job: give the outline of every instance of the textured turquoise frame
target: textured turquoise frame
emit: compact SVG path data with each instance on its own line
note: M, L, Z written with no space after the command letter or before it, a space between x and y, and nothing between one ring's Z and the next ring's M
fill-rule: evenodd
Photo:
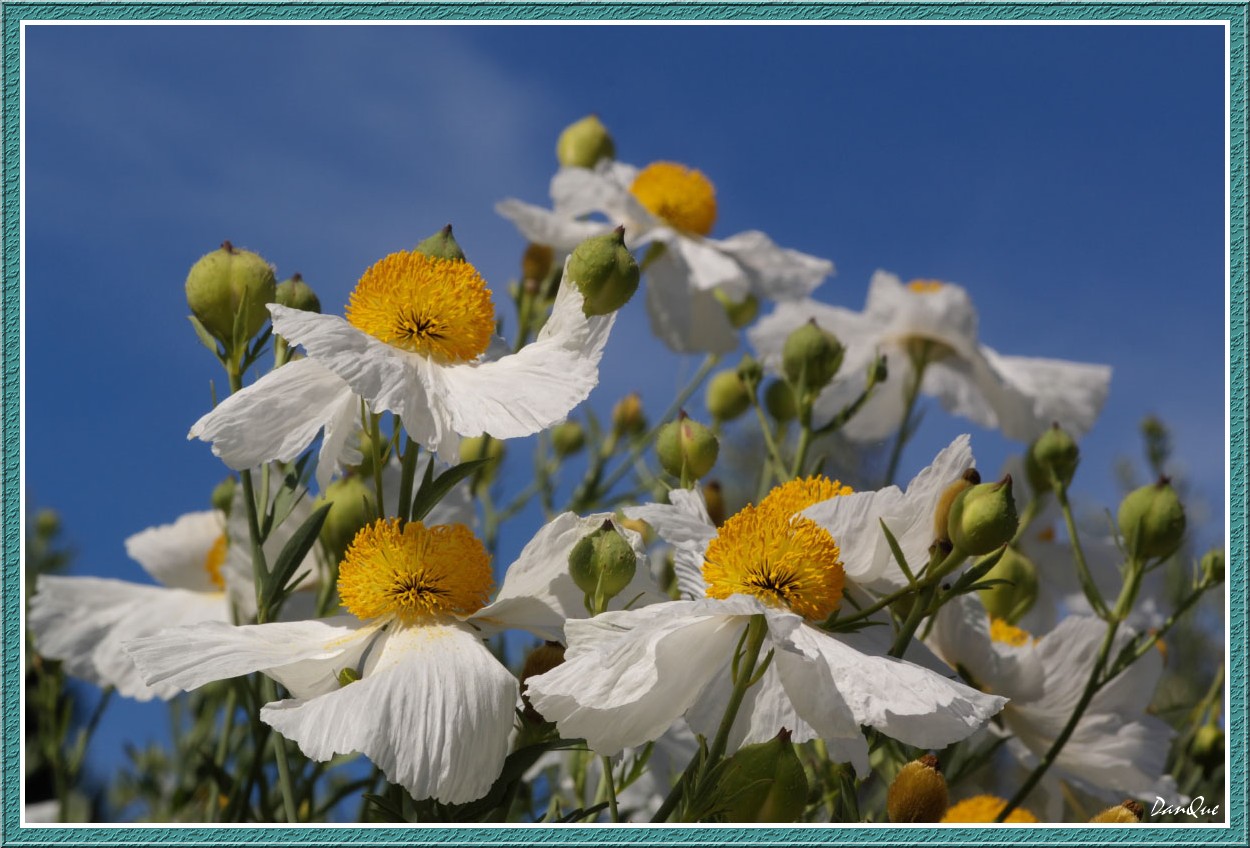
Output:
M152 3L72 2L0 2L0 28L3 40L3 287L0 291L0 340L3 344L2 403L3 568L0 577L3 618L3 657L0 674L3 733L0 744L0 845L328 845L357 844L520 845L542 843L598 846L653 843L701 845L914 844L1101 844L1244 845L1250 843L1247 827L1247 432L1247 108L1247 21L1249 2L1035 3L955 2L913 3L619 3L615 2L315 3L168 2ZM20 369L20 137L19 118L21 21L26 20L95 21L124 20L239 20L267 21L320 20L711 20L1126 21L1228 21L1230 52L1230 402L1230 568L1228 745L1229 825L1115 829L1071 828L685 828L607 827L395 828L19 828L20 746L20 531L21 527L19 413Z

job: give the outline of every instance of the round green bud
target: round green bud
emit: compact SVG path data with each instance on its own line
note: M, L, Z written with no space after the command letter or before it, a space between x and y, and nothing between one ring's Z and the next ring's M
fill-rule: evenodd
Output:
M769 414L778 422L786 422L794 419L798 412L797 404L793 390L789 384L783 380L774 380L767 387L764 394L764 405Z
M462 463L489 457L497 461L481 467L475 474L475 478L489 482L494 478L505 454L505 447L501 440L486 435L461 439L460 445L460 459Z
M973 486L981 483L981 476L974 467L965 471L960 477L945 488L939 498L934 511L934 538L940 542L950 542L949 519L951 508L956 498L963 492Z
M783 728L777 736L766 742L743 746L727 760L718 791L725 804L726 821L736 823L792 823L800 817L806 807L809 788L804 768L791 741L791 732Z
M763 367L759 361L749 354L744 354L736 370L737 375L748 390L758 386L763 377Z
M337 559L341 559L355 536L374 516L374 490L359 476L349 475L332 482L315 502L314 508L326 503L332 504L321 529L320 538L327 548Z
M571 124L562 131L557 142L556 153L560 166L592 168L602 159L612 160L615 156L614 142L607 130L596 115L593 114Z
M586 445L586 433L581 424L575 421L566 421L555 426L551 432L552 446L557 456L564 457L576 454Z
M734 301L720 289L714 289L712 293L725 310L726 316L735 329L740 329L751 323L758 314L760 305L758 298L751 294L739 301Z
M630 299L638 287L640 276L640 269L632 254L624 245L624 226L606 234L586 239L575 248L566 267L566 279L572 281L582 293L584 300L583 309L587 316L604 315L616 311Z
M1183 538L1186 526L1186 516L1179 498L1167 478L1161 478L1159 482L1141 487L1131 493L1122 501L1118 513L1118 525L1130 555L1143 559L1160 559L1168 557L1178 549Z
M951 504L947 526L950 539L955 548L971 556L981 556L991 553L1006 544L1013 538L1018 527L1018 518L1013 497L1011 476L1007 474L1001 482L974 485L959 493Z
M1055 422L1046 432L1033 442L1025 456L1026 471L1030 487L1036 495L1052 490L1052 479L1058 479L1065 488L1071 483L1079 462L1079 449L1072 437Z
M35 517L35 529L37 536L47 539L54 537L60 532L61 526L61 520L58 512L52 509L45 508L38 511Z
M1224 550L1217 548L1209 551L1203 556L1200 565L1204 580L1212 584L1222 583L1225 578L1226 559Z
M750 391L736 370L725 370L716 374L708 383L705 395L705 403L708 411L716 421L730 421L739 417L750 407L751 401Z
M1225 735L1222 729L1216 724L1211 721L1201 726L1195 734L1190 745L1190 757L1201 766L1207 774L1224 761Z
M783 371L792 385L797 386L801 378L805 379L805 385L808 391L817 391L827 385L836 375L841 365L846 350L836 336L820 328L813 318L792 332L784 343L782 354Z
M640 396L637 392L632 392L621 399L613 408L612 416L613 430L618 436L632 436L642 434L646 429L646 419L644 414Z
M265 305L275 301L276 283L273 268L256 253L236 248L227 240L219 249L204 256L193 265L186 280L185 287L188 304L194 316L209 333L228 347L232 345L236 314L245 309L240 317L244 338L252 338L270 317Z
M568 558L570 573L575 583L589 598L593 599L597 608L601 611L609 600L619 594L633 579L636 569L636 555L629 543L608 520L599 528L581 539L573 546Z
M682 477L684 472L695 479L707 474L715 464L719 449L718 441L709 428L691 419L683 412L677 421L667 423L659 431L656 442L656 454L662 468L673 476Z
M466 261L465 255L452 233L452 228L449 223L436 233L425 239L416 245L415 251L431 257L453 261Z
M1036 565L1026 556L1012 548L1008 548L996 564L985 574L983 579L1006 581L978 591L983 604L992 617L1003 619L1014 625L1032 608L1037 598L1039 585Z
M301 275L297 273L290 278L277 285L275 292L275 303L295 309L316 313L321 313L321 306L318 297L304 281Z
M947 810L949 803L948 785L940 769L938 759L933 754L927 754L908 763L898 773L888 789L887 798L887 813L892 824L939 823Z
M211 503L213 508L227 515L231 513L236 487L236 479L232 476L227 476L213 490L211 497Z

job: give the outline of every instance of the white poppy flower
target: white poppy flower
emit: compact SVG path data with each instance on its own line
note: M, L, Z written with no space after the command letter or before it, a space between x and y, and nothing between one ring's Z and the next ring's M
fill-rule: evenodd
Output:
M324 761L337 754L361 752L417 799L431 797L446 803L468 802L485 795L503 767L518 696L518 681L492 655L468 619L484 605L492 584L489 556L480 541L462 524L432 526L389 519L370 524L357 535L340 566L338 590L348 614L331 619L234 627L214 622L168 630L125 646L146 679L190 690L215 680L261 671L281 683L293 697L263 707L259 716L313 759Z
M695 732L711 737L719 725L732 685L728 668L750 616L763 614L768 625L761 656L774 652L763 678L747 691L728 741L728 750L772 738L785 727L797 742L823 738L836 759L867 769L867 748L859 727L867 724L910 745L939 748L968 735L1002 707L1003 698L985 695L929 669L886 656L867 634L835 635L815 627L841 604L845 575L836 539L800 512L815 503L850 491L823 478L779 486L757 506L748 506L717 529L706 544L688 540L690 550L701 550L705 598L663 603L566 622L567 648L564 665L528 681L531 702L567 736L585 738L592 749L607 756L657 738L683 715ZM696 512L679 497L678 521L688 539L702 535L688 519ZM627 511L634 517L648 514L645 508Z
M459 438L489 434L502 439L525 437L560 422L598 383L598 364L615 315L586 317L579 288L570 281L560 289L550 317L534 341L517 353L490 358L496 316L486 283L470 263L436 259L415 251L390 254L366 271L352 294L346 317L313 313L270 304L275 332L292 344L302 345L309 358L284 365L232 396L194 424L188 437L211 441L215 453L234 469L250 468L266 460L292 460L324 429L317 482L323 487L337 466L360 461L349 437L358 429L360 398L375 413L389 411L399 415L410 437L452 463L458 459Z
M722 240L708 237L718 216L714 185L700 172L672 162L656 162L640 170L619 162L603 162L594 169L571 167L561 169L551 182L554 211L509 199L496 205L497 211L511 220L528 240L567 253L584 239L605 233L623 223L631 246L654 242L667 248L647 266L648 287L647 304L654 332L673 350L724 353L737 346L737 331L728 319L721 298L735 304L750 297L773 299L801 298L809 294L835 270L831 262L778 246L760 231L747 231ZM610 224L580 219L595 212L608 217Z
M950 413L999 430L1009 438L1029 442L1056 421L1078 437L1092 426L1107 396L1111 367L1037 358L1004 356L977 342L978 316L965 290L953 284L917 280L904 286L896 276L879 270L873 275L864 312L860 313L811 301L783 303L747 333L763 362L775 370L779 369L783 346L790 333L809 320L838 337L847 350L839 375L817 398L816 417L830 419L859 396L866 385L868 364L882 352L888 356L889 378L841 430L851 439L869 441L882 440L900 428L906 411L905 393L915 375L913 356L926 357L921 393L937 398Z

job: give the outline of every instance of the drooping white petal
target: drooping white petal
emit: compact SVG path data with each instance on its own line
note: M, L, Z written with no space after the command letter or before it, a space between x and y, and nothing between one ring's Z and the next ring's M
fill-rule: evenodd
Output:
M863 318L879 326L881 336L886 339L922 338L938 342L960 354L970 353L976 347L978 316L965 289L954 284L942 284L938 290L914 291L903 285L895 274L878 270L871 279Z
M834 263L790 249L781 248L763 232L750 230L713 243L723 252L733 257L747 271L752 294L760 298L779 300L807 297L827 277L835 273Z
M744 299L750 292L750 279L745 269L734 257L723 252L714 240L687 236L674 232L657 230L658 240L664 241L667 247L664 255L657 260L655 265L668 261L685 276L687 287L706 292L719 290L735 301Z
M206 566L208 554L224 531L225 517L220 511L211 510L185 514L172 523L150 528L128 537L125 541L126 553L160 583L171 588L179 588L199 592L213 592L218 591Z
M684 544L705 545L718 534L710 517L701 491L676 488L669 492L670 504L647 504L623 509L627 517L647 522L665 542L674 545Z
M984 690L1010 698L1015 703L1036 699L1042 695L1045 681L1042 665L1033 644L1015 647L992 640L990 634L990 618L976 596L968 594L960 596L945 604L936 614L932 630L927 641L946 661L952 668L957 664L966 669L971 678Z
M712 353L727 353L737 347L738 334L726 316L725 310L712 292L690 288L686 281L687 276L684 264L674 260L670 252L666 252L648 268L646 302L652 330L669 348L679 353L701 352Z
M224 594L199 592L130 583L111 579L41 575L36 594L31 598L28 619L36 649L44 656L62 661L67 673L100 686L114 686L121 695L143 701L158 698L166 700L177 694L179 688L167 683L146 683L139 669L123 649L123 643L177 625L206 621L225 622L230 615Z
M1088 431L1098 417L1107 396L1111 374L1111 366L1070 362L1060 360L1002 355L984 346L980 349L991 366L1014 389L1032 401L1033 407L1032 429L1008 435L1029 442L1056 421L1076 438Z
M552 177L549 189L555 213L568 218L576 218L598 212L625 220L642 220L647 216L628 190L637 175L636 167L615 161L603 160L593 168L563 167Z
M525 238L532 243L546 245L561 253L571 253L583 240L609 232L615 225L597 221L583 221L514 199L498 202L495 207L496 212L511 221Z
M338 754L362 752L393 782L402 785L417 799L434 798L445 803L464 803L484 796L502 770L518 696L517 682L465 625L425 625L401 628L388 637L376 660L371 658L362 679L309 700L283 700L263 707L260 718L297 744L306 756L323 762Z

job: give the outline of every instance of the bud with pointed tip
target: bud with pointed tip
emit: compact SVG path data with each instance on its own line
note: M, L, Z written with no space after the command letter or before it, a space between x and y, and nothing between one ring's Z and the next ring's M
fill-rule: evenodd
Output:
M602 159L612 160L615 156L615 149L613 139L597 116L592 114L571 124L562 131L557 141L556 154L560 165L568 167L592 168Z
M574 250L566 267L566 278L574 283L582 293L584 300L583 309L587 316L604 315L615 311L628 302L638 287L640 276L639 266L624 242L624 227L620 226L610 233L585 239Z
M759 313L760 302L756 296L749 294L743 299L739 301L732 300L729 296L720 289L713 289L713 295L722 306L731 325L736 329L740 329L751 323Z
M798 410L794 392L790 385L783 380L773 380L766 389L764 396L764 405L771 416L780 423L792 420L796 417Z
M573 546L568 558L570 572L575 584L587 595L588 603L595 612L602 612L610 600L622 591L633 580L636 570L636 555L632 547L610 520L606 520L601 527L586 535Z
M632 436L642 434L646 429L646 420L642 407L640 395L636 392L631 392L616 403L612 411L613 432L619 436Z
M656 454L663 469L676 477L682 477L684 473L696 479L706 475L714 465L718 456L719 444L714 434L707 427L691 419L683 411L677 420L664 425L660 430L656 442Z
M321 313L321 307L318 297L303 279L300 274L296 273L290 278L277 285L275 292L275 300L278 304L302 311Z
M947 486L943 491L934 510L934 529L935 539L941 542L949 542L950 538L948 526L951 507L955 499L963 492L973 486L981 483L981 476L975 468L969 468L959 478Z
M708 383L705 396L705 403L708 411L715 420L724 422L734 420L740 416L750 407L751 401L750 391L736 370L727 370L717 373Z
M792 385L798 386L801 376L805 381L806 388L810 391L817 391L827 385L836 375L841 366L845 351L844 346L835 335L820 328L813 318L795 330L788 336L783 346L782 357L783 370Z
M566 457L577 453L585 446L586 440L585 431L581 424L575 421L569 420L556 425L551 432L552 446L555 453L559 457Z
M228 476L215 487L211 495L211 501L213 508L229 516L233 504L236 482L234 476Z
M1142 821L1145 811L1144 806L1131 798L1118 805L1104 809L1089 820L1089 823L1116 824L1137 824Z
M1225 572L1226 562L1224 549L1216 548L1207 552L1201 559L1200 568L1204 581L1212 585L1220 583L1225 579Z
M1014 626L1032 608L1037 598L1039 585L1036 565L1027 557L1013 548L1008 548L994 566L982 578L1006 581L978 591L983 604L992 618L1003 619Z
M229 349L232 345L236 314L243 310L239 318L245 338L253 337L270 317L265 305L275 300L276 283L273 269L259 254L236 248L227 240L219 249L207 254L197 261L190 270L185 285L188 304L194 316L207 331Z
M1132 492L1122 501L1118 513L1118 525L1130 555L1142 559L1160 559L1168 557L1177 550L1183 538L1186 526L1186 518L1183 507L1168 478L1164 477L1156 483L1143 486Z
M1052 482L1055 478L1066 488L1072 481L1079 462L1079 448L1071 436L1055 423L1033 442L1025 455L1026 471L1029 484L1035 495L1049 491L1053 488Z
M906 764L898 773L889 788L887 798L887 809L890 821L899 824L940 822L949 805L948 787L936 757L930 753Z
M415 251L434 258L455 261L466 261L465 255L452 233L452 226L448 224L437 232L416 245Z
M727 759L718 791L726 803L725 812L727 821L737 823L790 823L799 819L806 807L809 787L805 771L791 740L791 733L784 727L776 737L766 742L745 745Z
M949 537L955 548L969 555L978 556L989 554L1006 544L1013 538L1018 527L1018 518L1013 497L1011 475L1006 475L1001 482L975 485L960 492L951 505L948 522Z

